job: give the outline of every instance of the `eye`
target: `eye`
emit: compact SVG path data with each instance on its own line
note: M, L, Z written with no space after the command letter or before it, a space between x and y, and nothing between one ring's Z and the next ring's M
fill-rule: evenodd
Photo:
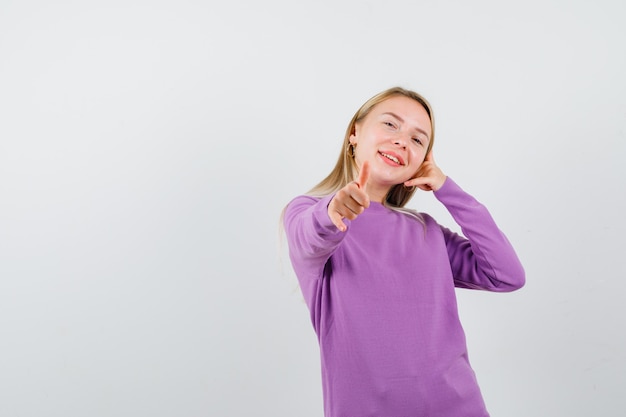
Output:
M412 138L415 143L421 145L423 144L423 142L420 138L416 137Z
M389 121L384 121L383 124L388 127L390 128L394 128L394 129L396 128L395 124Z

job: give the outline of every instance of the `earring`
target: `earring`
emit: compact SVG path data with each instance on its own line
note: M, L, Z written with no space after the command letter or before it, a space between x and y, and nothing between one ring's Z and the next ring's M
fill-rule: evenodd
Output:
M356 144L349 143L346 149L346 154L352 158L356 157L355 156L354 151L356 147Z

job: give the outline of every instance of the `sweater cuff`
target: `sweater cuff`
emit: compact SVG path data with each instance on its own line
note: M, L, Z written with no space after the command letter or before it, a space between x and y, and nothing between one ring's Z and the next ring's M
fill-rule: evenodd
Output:
M461 189L450 177L446 177L446 179L441 187L436 191L434 191L434 195L439 199L455 193Z
M317 204L313 215L315 219L317 224L327 233L334 233L341 234L342 232L335 225L330 218L328 214L328 206L335 194L331 194L320 199ZM350 224L350 220L344 218L342 221L348 228Z

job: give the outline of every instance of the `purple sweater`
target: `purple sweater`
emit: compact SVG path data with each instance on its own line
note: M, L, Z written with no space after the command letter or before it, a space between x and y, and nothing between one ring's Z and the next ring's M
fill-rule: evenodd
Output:
M291 260L302 290L320 346L325 417L479 417L488 416L474 373L469 364L465 336L459 319L454 287L459 287L504 292L521 288L525 281L524 271L512 247L483 206L449 178L435 195L447 208L467 238L452 232L436 223L432 217L421 213L423 223L409 215L392 210L375 202L352 222L345 220L349 230L341 233L329 219L326 209L332 195L321 199L308 196L296 197L287 207L284 219Z

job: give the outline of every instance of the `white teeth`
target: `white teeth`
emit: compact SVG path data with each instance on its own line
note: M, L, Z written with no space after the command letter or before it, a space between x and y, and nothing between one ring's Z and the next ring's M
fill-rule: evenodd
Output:
M398 158L388 154L381 152L381 156L382 155L387 158L393 161L398 164L400 164L400 162Z

